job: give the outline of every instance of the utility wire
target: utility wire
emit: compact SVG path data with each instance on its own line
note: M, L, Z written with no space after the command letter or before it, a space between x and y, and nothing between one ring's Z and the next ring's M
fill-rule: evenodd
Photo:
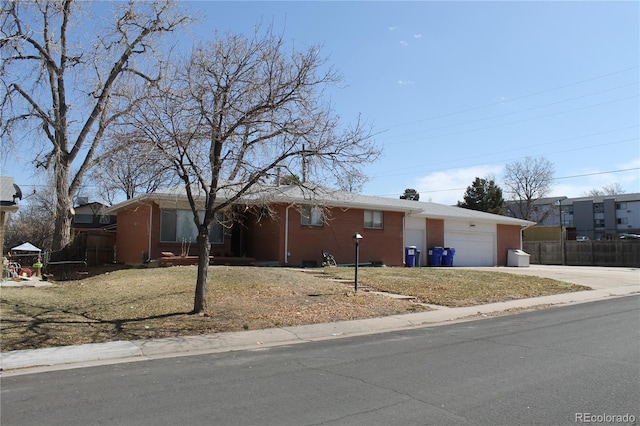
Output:
M553 181L560 180L592 176L610 174L631 171L640 170L640 167L636 167L632 168L623 169L600 172L596 172L584 174L574 175L552 178ZM463 188L453 188L433 190L423 191L418 194L422 195L425 194L434 193L456 191L466 190L467 187ZM398 194L376 194L375 196L387 197L391 196L395 196Z
M549 145L557 145L562 143L585 138L590 137L597 136L609 133L636 128L640 127L639 123L635 125L593 133L585 135L570 137L534 145L524 146L520 146L509 149L501 149L499 153L501 154L509 152L519 151L525 149L532 148L536 148ZM458 158L454 160L444 161L440 161L434 164L440 165L449 163L453 163L470 159L476 159L482 157L493 157L498 153L492 152L485 154L462 158ZM422 169L429 166L429 164L422 164L422 165L407 167L406 166L399 169L393 169L382 171L382 173L389 172L393 172L397 170L401 170L405 171L409 170ZM582 147L586 149L590 147ZM474 167L472 166L464 166L467 167ZM388 176L387 174L382 176Z
M429 128L419 131L393 136L393 138L401 138L405 136L410 136L427 132L461 126L503 117L517 114L560 104L591 96L600 94L627 87L638 85L638 81L635 82L587 94L552 102L547 104L539 105L519 110L477 119L459 123L455 123L443 126L433 128ZM395 145L414 141L415 139L412 140L391 142L384 145ZM577 109L585 108L583 106ZM568 110L569 113L574 110ZM537 119L535 117L530 119ZM559 114L564 112L558 112ZM506 123L507 125L512 123ZM498 124L500 127L502 124ZM601 104L596 104L597 106Z
M431 117L398 124L390 126L389 128L401 127L407 125L438 119L460 114L494 106L501 105L505 103L523 99L554 91L555 91L589 82L603 78L638 69L640 66L634 66L629 68L628 68L597 76L575 82L536 92L488 104L478 106Z
M543 156L569 152L573 151L577 151L622 143L639 140L637 138L626 139L608 142L592 145L545 153L539 155ZM408 175L416 173L415 169L420 168L424 169L427 166L415 166L410 169L414 169L414 171L409 172L385 174L377 174L376 177L391 177ZM510 162L527 157L518 157L520 158L515 158L503 160L497 160L488 162L483 164L492 164ZM464 165L455 168L469 168L481 165L481 164L473 164L471 165ZM442 169L438 170L432 170L431 173L439 171L443 171L448 169ZM406 170L410 168L403 168L394 170ZM443 161L437 164L444 164Z
M638 98L639 94L636 94L631 96L620 98L599 103L575 108L548 114L527 118L499 124L451 133L443 134L442 135L428 136L422 138L395 142L386 144L384 145L395 145L413 142L420 140L422 141L458 135L496 128L540 119L568 113L618 102L636 98Z

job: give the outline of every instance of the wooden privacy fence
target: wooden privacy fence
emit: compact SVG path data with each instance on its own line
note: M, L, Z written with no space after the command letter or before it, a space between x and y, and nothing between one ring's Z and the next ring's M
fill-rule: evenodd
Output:
M76 234L72 245L73 247L74 256L68 256L74 260L85 260L88 266L93 266L113 263L115 259L114 253L115 241L116 237L115 233L100 231L91 231Z
M564 241L564 264L574 266L611 266L640 267L640 240L617 240L613 241ZM563 265L562 246L561 241L534 241L532 242L523 242L523 250L530 255L530 264Z

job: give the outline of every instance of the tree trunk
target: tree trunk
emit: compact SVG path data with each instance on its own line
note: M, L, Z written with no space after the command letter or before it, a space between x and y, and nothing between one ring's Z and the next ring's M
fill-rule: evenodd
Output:
M208 232L205 230L201 230L197 238L198 254L198 267L196 287L195 292L193 313L202 315L206 314L207 306L206 298L207 288L207 279L208 273L210 248Z
M67 246L70 242L71 237L72 209L72 201L68 191L69 171L67 166L57 163L54 166L56 193L56 210L53 239L52 250L55 251L61 250Z

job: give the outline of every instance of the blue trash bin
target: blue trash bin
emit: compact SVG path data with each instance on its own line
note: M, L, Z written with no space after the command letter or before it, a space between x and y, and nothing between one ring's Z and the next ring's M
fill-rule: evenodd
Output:
M453 265L453 260L455 253L455 249L453 248L448 248L448 247L444 249L442 257L442 266L452 267Z
M407 246L409 247L405 247L405 265L408 267L415 267L416 254L417 250L416 246Z
M429 266L441 266L442 262L442 257L444 249L445 248L439 247L434 247L428 250Z

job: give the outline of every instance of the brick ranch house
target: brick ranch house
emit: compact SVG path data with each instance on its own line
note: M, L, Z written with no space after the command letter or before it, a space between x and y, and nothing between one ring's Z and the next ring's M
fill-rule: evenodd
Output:
M508 249L522 248L522 230L535 224L529 221L433 203L361 195L319 187L310 190L292 185L264 186L233 204L234 215L221 214L212 225L210 235L212 264L236 263L290 266L322 265L322 251L329 251L340 265L354 262L354 245L352 237L358 231L363 237L360 244L360 261L395 266L403 266L406 246L415 246L421 251L420 266L428 265L427 250L432 247L455 247L454 266L484 266L507 265ZM183 187L172 190L142 195L113 206L107 212L117 215L116 262L139 265L156 259L162 264L192 263L197 250L192 215ZM219 195L218 200L223 201L225 196ZM180 257L191 260L180 262Z

